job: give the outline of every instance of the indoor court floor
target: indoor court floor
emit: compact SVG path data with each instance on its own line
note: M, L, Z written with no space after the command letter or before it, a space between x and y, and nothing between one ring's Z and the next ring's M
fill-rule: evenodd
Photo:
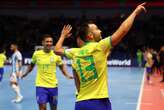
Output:
M164 84L159 84L158 80L160 80L159 77L153 79L156 81L154 85L146 85L144 77L145 77L144 70L144 68L130 67L109 67L108 78L109 76L109 94L112 105L112 110L149 110L154 106L155 106L151 98L150 99L152 93L154 93L154 87L155 89L155 93L159 95L153 95L152 99L157 98L156 99L155 101L159 102L160 106L155 109L151 109L154 110L163 110L164 104ZM5 69L4 78L1 85L0 86L0 110L37 110L38 108L35 97L35 84L36 68L24 79L19 81L21 87L21 91L24 97L24 99L21 103L17 104L11 102L15 95L9 85L9 77L11 70L11 66L5 66ZM75 96L75 89L74 82L73 80L69 80L64 77L59 70L58 68L57 70L57 76L59 84L58 85L59 89L58 106L58 110L74 110ZM72 69L68 65L68 69L71 75ZM144 92L149 92L150 96L144 96L149 94ZM159 93L157 92L160 91Z

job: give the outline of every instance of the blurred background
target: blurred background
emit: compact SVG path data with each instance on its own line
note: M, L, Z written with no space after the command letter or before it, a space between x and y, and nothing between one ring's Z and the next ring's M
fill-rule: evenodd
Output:
M11 42L18 42L19 48L23 54L24 58L30 58L33 52L36 45L41 45L41 36L44 34L51 34L54 39L54 43L56 43L60 35L62 28L64 24L71 24L73 27L73 32L76 30L77 24L83 21L87 20L91 20L95 22L102 31L103 38L113 34L120 25L135 8L138 4L144 1L148 1L147 8L147 13L140 16L136 19L132 28L123 40L112 50L111 59L116 59L125 60L123 59L131 60L130 66L134 66L137 65L136 60L137 55L137 51L139 48L142 52L146 46L153 48L157 53L162 45L164 45L164 0L89 0L91 1L85 0L1 0L0 3L0 46L5 48L7 52L6 55L10 56L9 46ZM75 41L74 34L73 34L72 38L65 41L65 46L72 47L76 45Z

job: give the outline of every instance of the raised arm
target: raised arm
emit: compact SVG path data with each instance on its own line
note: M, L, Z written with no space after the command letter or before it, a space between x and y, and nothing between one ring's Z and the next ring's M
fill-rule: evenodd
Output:
M114 46L118 44L121 40L128 32L131 28L133 24L134 20L136 17L138 15L143 11L147 12L146 11L146 10L144 6L146 5L146 2L145 2L141 4L137 6L137 7L132 13L121 25L117 30L112 36L111 38L112 42L113 47Z
M71 36L71 33L70 33L72 29L71 25L65 25L62 30L61 35L57 43L56 42L55 50L54 48L55 53L60 55L64 55L64 48L62 47L65 39L66 38Z
M73 79L73 76L70 76L66 68L66 65L64 64L60 65L59 67L65 77L69 79Z

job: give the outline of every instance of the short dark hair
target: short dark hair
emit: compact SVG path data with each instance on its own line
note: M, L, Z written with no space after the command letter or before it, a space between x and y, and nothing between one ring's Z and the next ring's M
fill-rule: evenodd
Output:
M87 38L89 28L89 24L94 24L94 22L92 21L86 21L88 22L81 23L77 28L76 33L76 37L80 37L83 41L86 41L86 36Z
M42 36L42 41L43 41L47 38L54 38L49 34L45 34L43 35Z

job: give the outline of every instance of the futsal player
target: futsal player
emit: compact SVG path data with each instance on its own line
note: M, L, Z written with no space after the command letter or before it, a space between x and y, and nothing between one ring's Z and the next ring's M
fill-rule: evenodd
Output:
M72 66L74 70L75 83L78 91L77 100L75 106L75 110L111 110L111 105L108 94L107 64L107 58L110 53L110 49L119 43L122 38L126 35L132 26L135 18L138 15L143 11L146 11L144 7L146 3L144 3L137 6L137 7L132 13L121 25L115 33L111 36L104 39L101 38L101 30L93 23L86 23L80 26L78 30L77 31L77 41L80 47L81 48L76 48L66 49L62 48L63 43L66 37L67 38L68 37L70 32L72 28L71 26L65 26L63 29L63 33L58 41L56 45L55 50L58 54L64 55L69 58L72 59Z
M62 61L61 57L56 55L52 49L53 43L53 39L51 36L51 35L46 34L44 35L43 36L42 44L43 46L43 50L39 50L35 51L32 57L32 63L29 65L27 70L26 73L23 74L22 78L29 74L32 70L34 67L34 65L37 65L37 70L36 83L35 81L36 87L36 96L37 102L39 106L39 110L46 110L46 104L49 103L50 105L51 110L57 110L57 106L58 90L58 82L56 76L56 66L58 65L63 74L69 79L73 79L73 77L69 75L67 71L66 70L65 66L62 62Z
M152 50L148 47L146 50L146 66L145 64L146 70L146 74L147 82L148 84L152 84L152 82L150 78L152 73L153 57L151 51Z
M164 82L164 46L162 46L160 50L159 55L160 62L159 63L160 71L162 76L162 80L159 82Z
M22 55L18 49L18 45L16 43L12 43L10 47L11 51L13 52L12 59L12 72L10 76L10 84L12 88L15 92L16 94L16 98L11 101L17 103L18 103L22 101L23 99L23 97L20 91L20 88L18 82L22 74Z
M6 60L6 58L4 50L1 48L0 49L0 85L1 83L3 78L4 70L4 64Z

